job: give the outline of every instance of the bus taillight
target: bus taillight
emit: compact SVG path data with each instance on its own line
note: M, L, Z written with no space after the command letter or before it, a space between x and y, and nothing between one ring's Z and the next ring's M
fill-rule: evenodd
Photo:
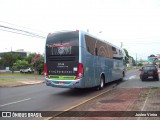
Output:
M44 74L46 78L48 78L47 65L45 62L44 67Z
M76 78L76 80L82 78L84 73L83 69L83 65L84 64L80 63L78 65L78 70Z

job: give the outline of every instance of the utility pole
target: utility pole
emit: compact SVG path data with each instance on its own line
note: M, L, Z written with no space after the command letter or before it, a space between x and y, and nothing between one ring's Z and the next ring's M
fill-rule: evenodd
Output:
M136 69L137 67L137 52L136 54Z

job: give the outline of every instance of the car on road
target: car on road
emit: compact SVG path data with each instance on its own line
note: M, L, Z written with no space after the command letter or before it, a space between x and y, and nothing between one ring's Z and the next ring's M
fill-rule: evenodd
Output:
M33 73L35 71L33 69L29 68L25 69L20 69L20 73Z
M155 80L159 81L159 75L157 67L154 65L145 65L147 66L143 66L141 70L140 68L141 73L140 74L140 79L143 81L149 79Z

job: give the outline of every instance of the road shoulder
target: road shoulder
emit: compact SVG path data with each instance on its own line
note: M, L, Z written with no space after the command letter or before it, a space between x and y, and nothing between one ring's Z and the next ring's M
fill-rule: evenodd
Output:
M14 82L2 82L0 83L0 87L16 87L28 85L31 85L43 83L45 82L42 80L18 80Z

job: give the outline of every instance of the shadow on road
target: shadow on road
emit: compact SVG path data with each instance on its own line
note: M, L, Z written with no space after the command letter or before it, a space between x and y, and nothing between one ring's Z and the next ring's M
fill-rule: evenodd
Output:
M81 88L77 89L68 89L64 91L59 92L53 95L65 96L69 97L67 96L75 97L86 96L93 93L100 93L102 91L108 90L108 88L117 86L119 84L123 82L123 81L118 80L116 81L115 81L105 84L105 88L104 86L103 90L97 90L97 87L89 88L85 88L81 89L83 88L79 89Z

